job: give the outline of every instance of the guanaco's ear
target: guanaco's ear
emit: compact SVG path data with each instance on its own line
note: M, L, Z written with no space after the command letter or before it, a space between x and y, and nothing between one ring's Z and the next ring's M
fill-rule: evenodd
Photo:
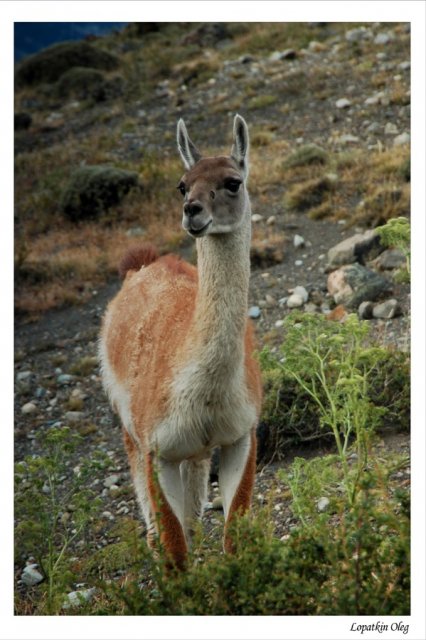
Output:
M190 139L183 119L179 119L177 126L177 146L185 167L188 170L196 164L200 160L202 156L194 144Z
M249 137L247 125L243 117L238 114L234 117L233 136L233 145L231 151L231 157L236 161L242 172L245 179L248 177L249 169Z

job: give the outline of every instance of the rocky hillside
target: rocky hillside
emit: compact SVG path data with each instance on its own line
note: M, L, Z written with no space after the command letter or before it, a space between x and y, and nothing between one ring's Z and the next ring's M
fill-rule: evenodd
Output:
M276 353L283 339L286 318L298 310L343 323L351 312L369 321L371 339L408 357L410 318L409 257L405 238L409 237L410 142L410 24L279 23L245 24L176 24L138 23L107 37L57 45L22 61L17 67L15 116L16 188L15 296L16 312L16 460L21 463L27 455L41 456L44 449L39 437L53 428L68 426L83 438L84 447L71 455L62 471L64 487L78 474L82 453L95 457L100 450L106 459L87 484L103 504L89 537L72 539L70 564L90 588L88 548L107 566L105 549L123 550L118 546L129 531L138 529L138 511L131 488L118 424L111 413L101 387L96 352L97 335L104 307L119 287L115 266L125 249L141 241L155 242L162 252L173 251L195 261L193 242L180 228L180 195L175 190L182 171L175 147L175 121L183 116L193 138L207 154L228 149L233 115L239 111L249 123L251 138L250 190L253 206L252 274L249 316L256 322L259 344ZM255 493L257 504L264 504L270 491L275 494L271 506L276 536L286 541L297 520L275 471L293 461L294 453L308 457L329 449L330 443L319 438L319 449L306 448L312 434L293 433L290 451L272 450L266 414L263 421L266 429ZM15 556L19 613L40 611L38 555L22 543ZM212 539L220 537L221 519L216 477L213 473L206 523ZM389 454L408 456L409 443L406 429L387 432ZM129 560L125 554L108 565L107 576L120 582ZM402 465L391 478L404 487L409 483L409 467ZM376 229L395 219L400 226L391 238ZM73 522L73 501L62 506L58 517ZM25 531L25 515L18 514L18 531ZM408 410L405 394L404 421Z

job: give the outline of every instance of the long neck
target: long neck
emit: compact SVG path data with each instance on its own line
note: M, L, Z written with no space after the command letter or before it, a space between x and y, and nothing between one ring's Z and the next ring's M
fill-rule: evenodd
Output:
M200 349L200 357L210 373L225 373L241 365L244 353L243 345L246 322L250 271L250 249L251 227L250 205L247 197L245 216L239 228L232 233L207 236L197 240L199 282L195 313L196 348Z

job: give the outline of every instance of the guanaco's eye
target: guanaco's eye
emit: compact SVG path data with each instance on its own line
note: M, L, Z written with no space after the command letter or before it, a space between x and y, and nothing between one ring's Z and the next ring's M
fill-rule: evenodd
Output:
M183 196L185 195L186 191L185 184L182 182L180 182L177 187L177 188Z
M232 178L230 179L225 180L225 189L226 189L232 193L237 193L241 184L241 181L237 179Z

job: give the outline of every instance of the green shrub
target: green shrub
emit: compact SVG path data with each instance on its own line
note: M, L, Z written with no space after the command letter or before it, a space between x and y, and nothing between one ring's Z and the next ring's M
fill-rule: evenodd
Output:
M84 539L89 523L99 507L99 501L87 486L88 479L92 477L95 470L106 467L108 461L102 455L89 459L81 459L78 469L69 478L69 457L83 439L66 427L38 431L37 441L41 451L40 455L27 456L23 461L16 464L15 471L15 518L17 522L15 533L15 557L18 564L22 564L25 557L33 556L46 580L41 587L43 594L40 613L45 611L49 614L56 612L60 606L64 592L72 583L74 578L70 562L70 552L73 544L78 540Z
M329 154L320 147L314 144L310 144L302 146L291 154L284 162L284 167L289 168L318 164L323 165L327 163Z
M96 69L112 70L118 67L119 61L115 56L84 41L75 41L55 44L39 52L24 59L18 66L15 77L16 86L35 85L45 82L52 83L59 79L61 75L73 67L88 67Z
M302 314L294 312L285 320L285 338L279 350L275 355L266 347L260 355L265 387L262 422L264 426L262 440L262 457L264 461L283 456L288 446L330 437L340 434L342 450L346 451L361 425L365 423L369 432L389 426L398 430L409 429L410 389L409 358L407 354L369 344L367 340L368 323L358 321L356 317L351 315L346 323L333 323L319 314Z
M408 279L410 278L410 240L411 232L409 219L405 217L391 218L385 225L376 228L381 240L382 245L386 247L393 247L401 250L404 254L406 258L406 265L405 269Z
M138 173L102 165L94 165L81 168L75 171L61 197L61 207L65 214L73 221L77 221L95 217L121 202L130 189L138 185Z

